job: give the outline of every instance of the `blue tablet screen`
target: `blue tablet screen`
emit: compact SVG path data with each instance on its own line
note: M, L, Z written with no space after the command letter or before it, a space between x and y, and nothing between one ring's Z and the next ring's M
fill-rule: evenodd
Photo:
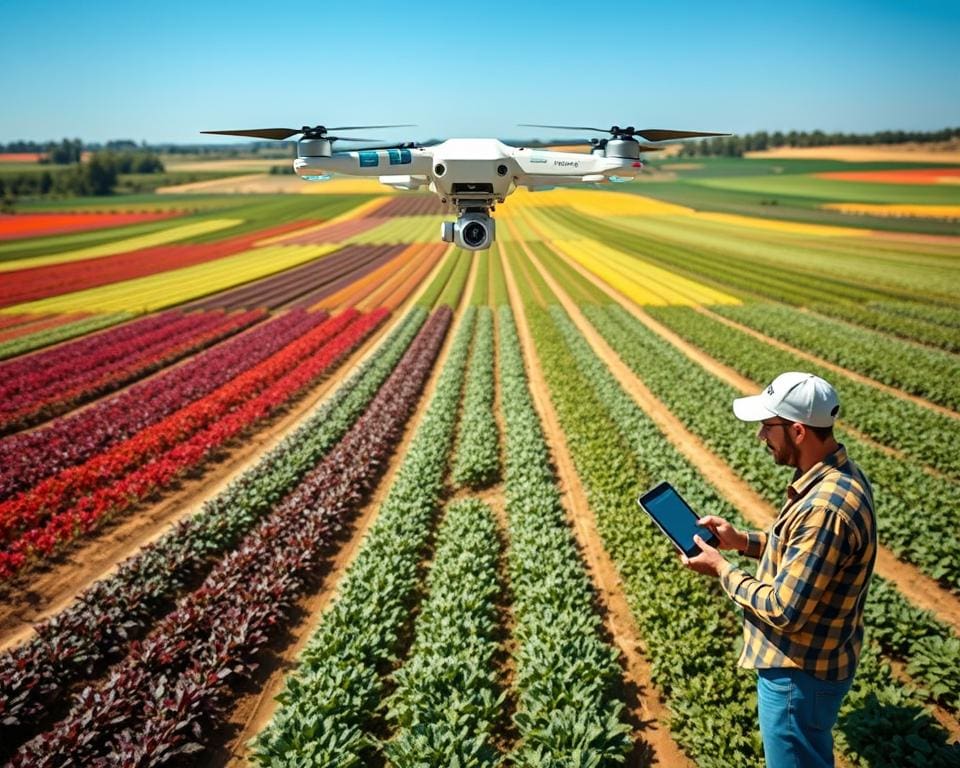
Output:
M682 549L687 555L697 555L700 549L693 543L693 535L698 534L711 545L716 539L710 530L697 524L697 517L686 503L671 486L666 486L642 498L642 505L658 522Z

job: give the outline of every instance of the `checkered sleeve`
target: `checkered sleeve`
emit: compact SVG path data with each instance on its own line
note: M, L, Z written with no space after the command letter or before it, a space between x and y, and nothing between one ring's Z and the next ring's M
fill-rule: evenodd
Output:
M817 506L812 508L781 546L785 553L784 558L771 583L762 581L737 568L731 568L724 573L721 580L724 589L736 603L765 623L784 633L796 632L801 629L816 608L835 575L848 548L846 541L849 531L841 515L832 506Z
M747 544L745 548L741 550L741 554L754 559L759 559L762 555L766 547L767 541L767 533L760 531L750 531L746 533L747 539Z

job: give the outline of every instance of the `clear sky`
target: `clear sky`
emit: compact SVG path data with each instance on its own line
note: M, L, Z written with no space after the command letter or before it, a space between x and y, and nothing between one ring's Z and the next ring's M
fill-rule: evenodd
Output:
M960 0L767 2L588 3L452 0L403 3L276 3L241 0L128 0L0 0L0 142L78 137L90 142L117 139L184 142L219 141L198 135L199 130L381 123L417 123L418 129L373 132L373 138L401 139L455 136L533 137L539 132L514 127L519 122L535 122L745 132L789 129L864 132L888 129L933 130L960 125Z

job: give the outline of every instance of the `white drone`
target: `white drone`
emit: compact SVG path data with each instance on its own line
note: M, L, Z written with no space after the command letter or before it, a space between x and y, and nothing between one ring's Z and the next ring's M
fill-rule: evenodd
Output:
M530 127L610 133L611 138L556 141L534 147L513 146L496 139L449 139L444 141L355 147L335 152L332 145L338 140L355 142L375 140L331 136L327 132L409 127L405 125L353 126L330 128L320 125L314 127L211 131L202 133L282 140L302 133L293 170L307 181L328 180L333 173L379 178L379 182L399 190L414 190L425 186L438 195L446 210L457 214L457 222L442 222L441 239L472 251L487 249L495 240L495 223L489 214L519 186L540 190L567 184L625 181L635 178L642 170L641 153L661 149L637 142L636 136L654 142L677 139L730 135L721 133L652 129L583 127L521 124ZM542 147L592 145L591 154L551 151Z

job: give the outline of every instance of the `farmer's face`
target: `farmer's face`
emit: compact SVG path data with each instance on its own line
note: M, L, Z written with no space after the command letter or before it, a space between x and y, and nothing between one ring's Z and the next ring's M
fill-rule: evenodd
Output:
M794 434L796 423L775 417L767 420L761 421L757 437L765 443L774 460L778 465L797 466L799 449Z

